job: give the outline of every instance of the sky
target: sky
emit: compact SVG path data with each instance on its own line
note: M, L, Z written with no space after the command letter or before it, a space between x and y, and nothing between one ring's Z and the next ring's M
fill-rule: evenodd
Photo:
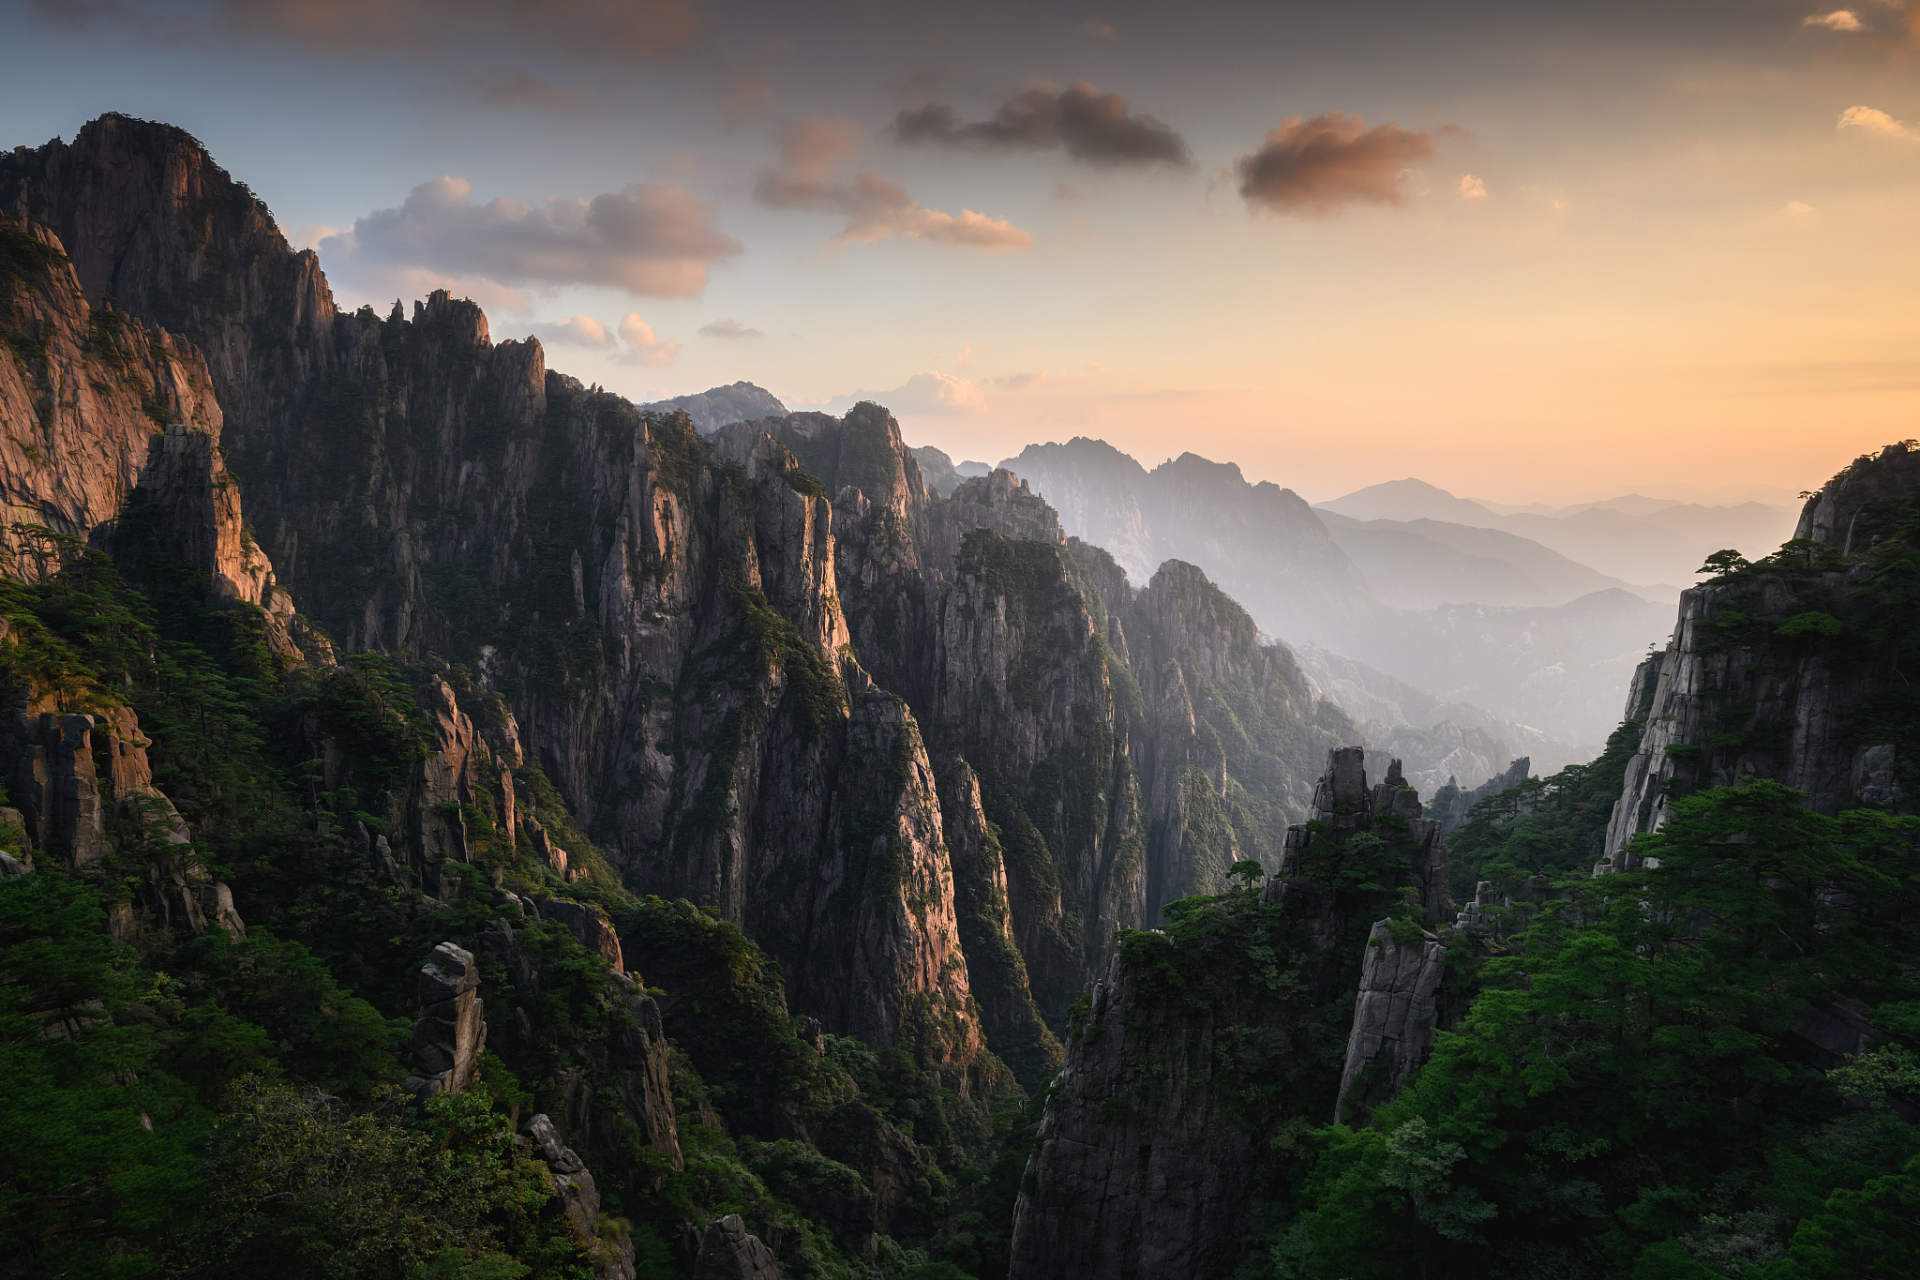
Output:
M644 402L746 379L805 409L876 399L897 413L909 442L992 463L1038 441L1098 436L1151 465L1190 450L1320 500L1405 475L1498 502L1577 502L1629 491L1707 501L1792 498L1920 421L1920 3L1697 0L1692 4L1127 3L671 0L0 0L9 74L0 79L0 144L38 145L110 110L183 126L268 204L292 243L315 249L342 305L380 308L444 287L483 303L495 338L539 336L553 367Z

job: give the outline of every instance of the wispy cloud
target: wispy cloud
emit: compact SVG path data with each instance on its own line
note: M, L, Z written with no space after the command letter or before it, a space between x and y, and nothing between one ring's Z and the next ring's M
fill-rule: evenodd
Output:
M925 371L913 375L892 391L878 393L856 392L851 395L836 397L827 404L831 411L841 411L863 400L879 403L898 416L963 416L979 413L987 408L986 396L979 386L967 379L936 371Z
M994 252L1027 249L1033 245L1033 235L1010 222L964 209L956 215L923 207L896 184L871 171L840 178L839 167L861 149L860 127L850 121L809 117L790 126L781 137L781 167L762 174L755 188L755 198L768 207L836 212L847 219L845 227L829 242L830 246L877 242L893 238L918 239Z
M1465 174L1460 177L1457 188L1460 198L1471 200L1485 199L1489 194L1484 180L1474 175Z
M891 127L895 137L904 144L933 143L984 150L1037 151L1064 149L1071 158L1099 166L1189 165L1190 153L1181 135L1151 115L1132 113L1125 97L1078 80L1057 94L1050 85L1034 86L1001 107L990 119L964 124L950 106L936 103L899 113Z
M1803 19L1802 26L1819 27L1838 32L1857 32L1863 30L1863 25L1857 15L1852 10L1841 9L1826 13L1809 15Z

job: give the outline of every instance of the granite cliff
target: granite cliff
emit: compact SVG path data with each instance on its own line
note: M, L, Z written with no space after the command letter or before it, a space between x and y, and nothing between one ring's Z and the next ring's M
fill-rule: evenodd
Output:
M1074 1010L1065 1067L1051 1088L1015 1214L1011 1277L1227 1276L1246 1259L1253 1202L1274 1193L1275 1163L1315 1126L1334 1116L1354 1121L1397 1092L1423 1059L1440 1020L1445 949L1436 936L1445 902L1446 846L1393 762L1378 784L1369 785L1362 750L1329 750L1308 822L1288 829L1283 866L1261 889L1252 874L1224 893L1180 903L1167 929L1125 933L1105 972Z
M1683 593L1673 634L1665 650L1641 663L1628 692L1628 718L1643 707L1646 724L1609 825L1602 870L1634 866L1630 841L1665 824L1675 801L1698 790L1766 777L1806 793L1815 812L1829 815L1860 804L1902 809L1917 787L1913 702L1901 667L1908 643L1899 621L1907 566L1900 553L1920 482L1920 454L1904 442L1857 460L1808 499L1792 541L1754 563L1727 552L1715 559L1716 577Z

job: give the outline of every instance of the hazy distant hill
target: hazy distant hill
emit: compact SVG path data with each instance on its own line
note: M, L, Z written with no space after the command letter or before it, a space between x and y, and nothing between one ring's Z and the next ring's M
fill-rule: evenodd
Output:
M1597 752L1597 744L1573 744L1491 714L1476 705L1444 699L1351 658L1311 645L1294 650L1314 684L1357 722L1375 748L1402 760L1406 778L1427 798L1452 777L1467 788L1506 769L1516 757L1529 756L1533 776L1548 776L1569 764L1587 761Z
M667 411L685 409L695 428L703 434L710 434L731 422L756 420L763 417L784 415L789 412L784 403L763 388L745 380L730 385L712 388L702 393L685 395L638 406L644 411Z
M1635 584L1691 585L1704 558L1716 550L1734 547L1750 557L1770 552L1791 535L1797 512L1753 501L1730 506L1707 506L1629 495L1599 503L1505 513L1412 478L1375 485L1318 505L1317 509L1363 521L1388 520L1404 522L1425 519L1498 530L1532 540L1601 573Z
M1423 609L1443 604L1467 602L1520 607L1561 604L1599 590L1622 589L1670 604L1677 594L1671 590L1639 587L1596 571L1533 540L1499 530L1429 519L1360 521L1321 507L1317 512L1329 528L1334 542L1350 557L1382 600L1402 608Z
M1001 464L1021 476L1058 511L1065 531L1106 549L1138 581L1169 557L1193 562L1246 608L1262 629L1295 645L1316 644L1428 690L1441 702L1469 703L1568 743L1599 744L1617 721L1619 691L1649 642L1664 642L1671 626L1671 603L1653 604L1592 569L1528 540L1462 521L1431 518L1372 524L1309 508L1295 493L1268 482L1252 485L1236 467L1185 454L1150 471L1109 443L1084 438L1033 446ZM1444 501L1491 516L1487 509L1421 485ZM1376 585L1362 563L1383 576Z
M956 469L950 456L934 446L919 446L910 449L920 467L925 484L941 497L950 497L963 477Z
M1077 437L1064 444L1030 445L1017 457L999 464L1023 477L1059 512L1064 529L1107 550L1135 580L1146 581L1164 560L1174 557L1200 566L1269 632L1299 641L1312 640L1335 647L1382 615L1384 606L1308 504L1294 492L1269 482L1250 484L1234 463L1216 463L1188 452L1148 472L1137 461L1103 441Z

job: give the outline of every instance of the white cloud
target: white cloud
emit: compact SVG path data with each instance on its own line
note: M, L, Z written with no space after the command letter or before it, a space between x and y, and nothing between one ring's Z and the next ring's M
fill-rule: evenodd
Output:
M503 198L479 204L468 181L448 175L416 186L401 207L365 214L350 228L316 241L330 271L361 284L387 280L397 271L425 270L456 281L550 290L568 284L611 285L640 296L691 297L704 291L711 266L741 252L741 246L714 226L715 208L675 184L637 184L587 199L550 197L539 203Z
M654 330L638 313L630 312L621 321L618 332L629 348L626 352L615 358L618 362L653 367L664 367L674 362L680 346L677 341L659 339Z
M599 349L611 348L615 341L602 324L585 315L576 315L551 324L535 326L535 335L548 345L568 345Z
M303 224L298 230L290 233L281 227L282 234L294 249L316 249L322 241L338 235L340 230L330 224Z
M1863 105L1854 105L1842 112L1835 128L1857 128L1865 132L1894 137L1907 138L1915 136L1913 130L1883 111Z
M1803 26L1821 27L1838 32L1857 32L1863 29L1863 25L1855 13L1849 10L1842 9L1827 13L1810 15L1803 19Z
M1802 218L1812 215L1816 212L1813 207L1802 202L1795 200L1787 203L1784 207L1784 212L1793 217Z
M1471 174L1461 175L1458 185L1459 196L1463 199L1481 199L1486 198L1488 194L1486 186L1482 179Z

